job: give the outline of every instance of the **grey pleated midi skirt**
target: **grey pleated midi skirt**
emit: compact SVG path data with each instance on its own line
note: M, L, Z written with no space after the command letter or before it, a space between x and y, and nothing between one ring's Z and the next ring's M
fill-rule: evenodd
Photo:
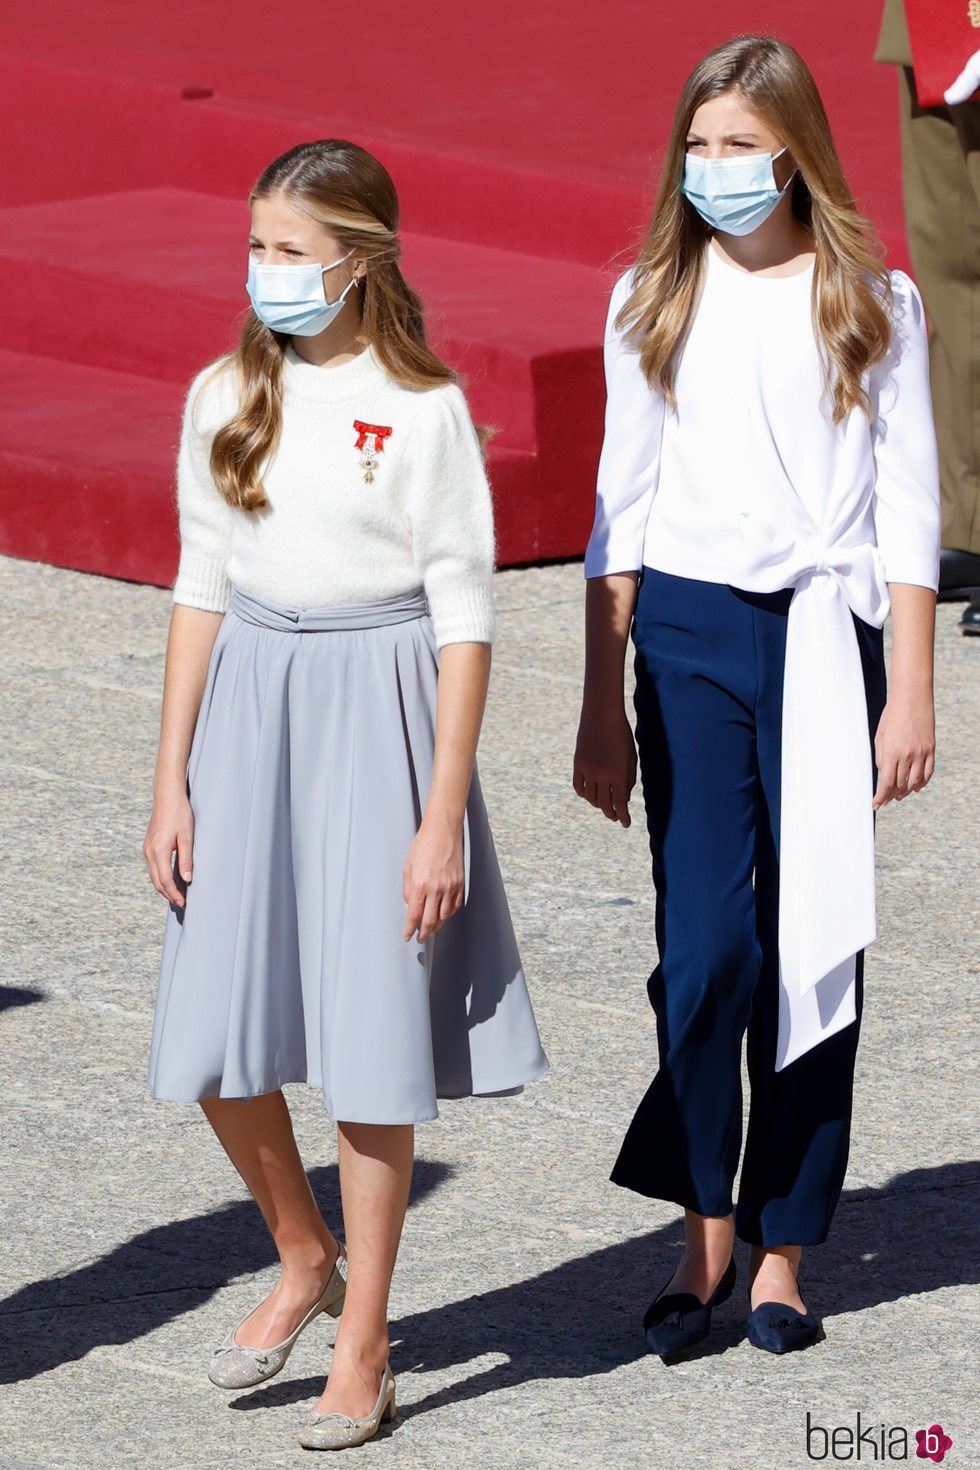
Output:
M360 606L294 609L236 588L214 643L188 762L187 783L195 823L191 882L175 876L186 904L168 906L147 1082L156 1098L190 1102L214 1097L247 1098L302 1081L322 1088L324 1107L338 1120L402 1125L437 1117L436 1099L513 1092L548 1070L531 1006L476 769L473 774L464 824L464 905L425 943L404 940L403 866L421 819L432 775L439 659L423 591Z

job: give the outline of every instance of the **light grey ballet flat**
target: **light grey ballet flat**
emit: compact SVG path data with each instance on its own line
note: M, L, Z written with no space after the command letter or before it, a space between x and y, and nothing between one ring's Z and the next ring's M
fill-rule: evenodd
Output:
M304 1424L298 1437L299 1446L308 1449L337 1450L362 1444L374 1436L382 1422L390 1422L396 1417L395 1381L387 1362L375 1408L366 1416L352 1417L336 1412L324 1414L313 1413Z
M336 1318L342 1311L347 1281L347 1258L344 1246L340 1244L336 1263L322 1294L291 1335L278 1344L265 1348L255 1348L237 1342L236 1335L246 1318L228 1335L214 1353L208 1371L210 1382L223 1389L240 1389L254 1386L271 1378L281 1370L301 1332L323 1311Z

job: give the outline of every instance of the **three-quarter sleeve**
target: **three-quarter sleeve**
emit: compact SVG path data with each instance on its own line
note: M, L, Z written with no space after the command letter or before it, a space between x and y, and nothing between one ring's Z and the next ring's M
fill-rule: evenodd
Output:
M412 427L410 480L406 501L414 561L427 598L437 645L462 642L493 643L495 634L493 583L495 548L492 500L481 447L462 390L453 383L420 393L419 411Z
M603 349L607 395L603 444L598 468L595 519L585 555L585 578L641 569L647 519L657 487L666 404L663 394L651 387L642 371L638 346L615 328L615 318L630 294L631 271L617 281L610 300Z
M185 401L177 463L177 498L180 540L180 558L171 601L208 611L226 612L232 596L228 572L234 511L220 495L210 472L210 452L213 434L223 419L217 401L226 397L215 383L209 368L195 378Z
M877 539L886 582L917 584L934 590L938 589L941 524L938 459L929 381L928 339L922 298L907 274L893 270L893 337L888 353L872 373L870 384L875 415L872 426L875 466L874 515Z

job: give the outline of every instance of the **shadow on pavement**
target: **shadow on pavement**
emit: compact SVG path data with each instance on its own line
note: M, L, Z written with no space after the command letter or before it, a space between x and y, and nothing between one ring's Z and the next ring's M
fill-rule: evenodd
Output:
M683 1238L679 1219L666 1227L575 1259L537 1277L392 1322L392 1371L436 1372L492 1354L506 1359L413 1403L403 1418L540 1378L579 1378L608 1372L647 1354L640 1324L645 1308L669 1278ZM958 1163L896 1176L882 1189L844 1192L829 1243L808 1253L801 1276L815 1310L827 1319L911 1295L980 1281L980 1264L972 1247L980 1185L980 1164ZM747 1247L737 1246L740 1276L733 1298L715 1314L710 1341L696 1357L716 1356L744 1341ZM276 1382L233 1400L230 1406L241 1410L304 1401L322 1390L320 1377Z
M446 1370L492 1354L505 1359L414 1404L412 1415L543 1377L581 1378L610 1371L646 1353L640 1323L644 1308L669 1277L682 1237L680 1219L652 1232L574 1259L538 1276L404 1317L392 1323L392 1367L397 1372ZM78 1358L100 1344L130 1342L202 1302L230 1280L273 1264L273 1248L250 1201L241 1201L204 1215L150 1230L77 1271L27 1286L0 1304L6 1346L0 1382L16 1381ZM808 1301L826 1319L916 1294L978 1282L980 1270L973 1243L980 1184L980 1165L963 1162L896 1175L883 1189L844 1192L830 1242L807 1253L803 1275ZM705 1355L720 1354L744 1340L745 1246L738 1247L740 1278L733 1300L718 1311ZM231 1406L243 1410L304 1400L322 1389L321 1377L281 1381L234 1399ZM335 1167L310 1172L317 1198L328 1220L341 1219ZM443 1165L418 1162L412 1199L439 1187L448 1173ZM473 1279L480 1275L479 1243L463 1241L460 1250L471 1250Z
M15 986L0 985L0 1011L44 1001L47 997L40 991L30 988Z
M29 1284L0 1302L0 1335L5 1343L0 1363L0 1384L22 1381L84 1356L96 1346L130 1343L185 1312L192 1311L233 1280L266 1269L277 1261L273 1245L252 1200L244 1198L204 1214L152 1228L72 1271ZM309 1170L310 1183L324 1217L339 1228L342 1219L336 1164ZM439 1187L450 1172L444 1164L418 1161L413 1181L413 1202Z

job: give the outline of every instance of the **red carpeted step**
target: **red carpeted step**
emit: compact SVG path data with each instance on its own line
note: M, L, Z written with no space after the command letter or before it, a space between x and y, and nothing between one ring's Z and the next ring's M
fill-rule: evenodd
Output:
M3 6L0 33L0 112L8 117L0 199L22 201L168 182L241 198L269 159L303 139L341 135L361 142L390 166L412 228L599 264L632 240L647 216L681 83L697 58L726 38L746 31L779 36L794 45L814 68L853 190L903 257L895 69L872 62L882 5L839 0L731 0L725 5L658 5L625 0L555 6L512 0L449 6L380 0L346 24L326 28L321 0L297 0L274 22L260 1L101 0L94 6L68 6L61 0ZM941 0L948 10L967 11L967 0Z
M171 583L176 569L176 520L172 491L181 397L179 386L3 350L0 354L0 548L4 553L160 585Z
M581 553L590 522L602 403L600 343L609 281L593 268L408 233L405 237L404 272L426 299L433 343L463 375L475 418L498 429L494 444L501 560L518 561ZM0 302L5 348L183 386L201 365L232 345L245 305L247 211L240 203L163 187L153 190L14 207L0 211ZM510 492L513 465L518 463L521 493Z
M0 553L162 586L170 586L177 569L178 542L173 477L182 395L179 384L0 350ZM520 561L523 548L545 534L534 506L535 457L525 451L501 449L491 452L491 468L502 541L501 560Z
M404 223L419 232L600 265L636 235L648 210L643 189L624 183L618 168L587 178L567 176L521 158L513 164L495 160L479 149L460 152L449 138L445 148L412 137L411 120L423 114L412 106L408 133L388 127L379 113L376 128L357 127L349 116L275 109L209 94L207 87L154 83L142 63L131 75L78 69L82 63L52 64L45 47L44 59L3 51L3 25L0 21L0 132L17 139L17 147L8 150L0 176L0 205L100 195L135 187L175 186L242 202L266 163L299 142L318 137L351 137L379 157L397 182Z

